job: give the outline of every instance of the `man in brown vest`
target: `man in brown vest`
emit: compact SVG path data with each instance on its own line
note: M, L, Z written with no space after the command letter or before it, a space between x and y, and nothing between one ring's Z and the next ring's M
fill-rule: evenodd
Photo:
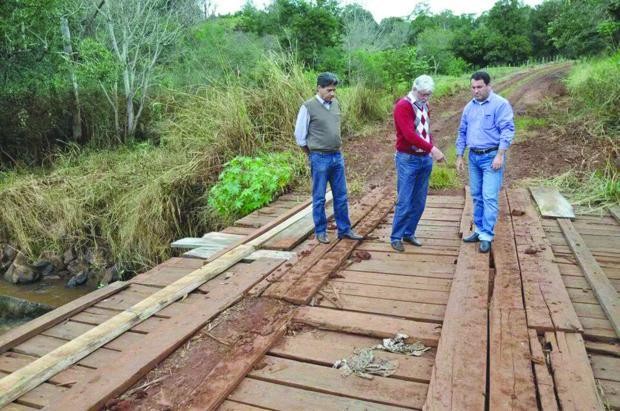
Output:
M361 236L352 231L348 211L348 202L344 160L341 151L340 109L335 95L338 79L333 73L325 72L318 75L317 80L317 94L303 103L299 111L295 127L295 133L296 142L309 157L312 179L313 216L316 239L322 243L329 243L327 232L327 220L325 210L325 197L328 181L332 191L334 212L338 233L338 238L347 238L355 240L362 240Z

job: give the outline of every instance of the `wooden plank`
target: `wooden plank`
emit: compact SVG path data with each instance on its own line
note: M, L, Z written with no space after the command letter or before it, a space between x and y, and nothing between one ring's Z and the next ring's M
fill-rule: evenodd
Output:
M257 260L263 258L290 260L296 253L288 251L266 250L257 250L245 258L244 257L244 261L252 261ZM204 260L208 259L218 251L222 248L215 249L208 247L199 247L184 253L183 256L187 257L204 259Z
M433 263L428 265L455 265L458 255L452 256L429 254L407 253L396 253L393 249L387 252L375 251L368 251L370 261L371 260L378 260L383 262L398 261L406 261L415 266L428 264L419 264L421 263Z
M599 395L592 371L581 335L577 333L551 332L545 332L545 339L551 346L550 359L557 395L562 410L603 410L603 405Z
M427 389L427 384L376 376L371 380L350 376L344 379L340 370L329 367L299 362L271 356L267 356L263 359L264 367L250 372L249 376L266 381L309 389L323 393L342 396L394 406L420 409L424 401Z
M438 343L441 328L436 324L419 322L386 316L351 312L347 312L317 307L299 307L296 312L294 320L299 323L310 325L321 329L351 333L380 338L393 338L398 332L409 336L408 342L420 341L427 346L436 347Z
M473 229L473 205L469 186L465 186L465 197L464 208L461 216L458 233L460 237L463 237L464 233L470 233Z
M432 264L428 263L421 266L414 267L409 263L405 261L381 261L372 259L355 263L347 267L347 270L366 272L378 272L395 275L399 275L415 277L423 277L447 279L452 279L456 268L455 264Z
M489 277L489 254L478 253L476 244L468 244L461 247L444 319L444 323L425 405L425 410L447 410L459 408L463 404L467 404L468 409L484 409L486 393L487 347L487 336Z
M539 219L526 190L508 190L508 197L512 218L523 285L523 289L528 326L540 331L551 330L579 331L583 330L574 309L562 280L558 266L552 262L553 254L547 241Z
M50 378L49 383L70 387L82 379L88 378L94 371L89 368L78 366L73 366ZM0 355L0 371L7 373L11 373L36 360L37 357L21 354L14 352L7 352Z
M340 303L343 310L375 314L392 315L416 321L425 321L439 324L441 323L446 309L446 305L412 302L353 296L340 296ZM327 299L322 299L318 305L326 307L336 308L335 304Z
M235 348L224 360L220 361L204 379L207 383L199 385L191 394L191 402L203 409L213 410L220 405L252 369L255 365L265 354L273 344L285 334L290 315L286 315L275 319L262 317L256 318L257 327L254 339L249 343L243 344Z
M605 404L608 405L606 409L615 410L620 410L620 383L615 381L601 380L597 380L600 386L603 393L604 399Z
M605 312L615 331L616 335L620 337L620 299L618 293L589 250L584 244L583 240L570 221L565 219L559 219L558 222L584 274L604 312Z
M595 378L616 381L620 382L620 358L611 356L603 355L593 354L589 356L592 367L593 373Z
M559 410L558 402L555 392L553 378L547 366L547 360L543 352L540 341L535 330L529 329L530 342L532 362L536 378L536 385L539 401L540 399L540 407L542 411L555 411Z
M617 341L613 342L604 342L590 341L586 340L585 343L586 349L588 353L595 353L620 357L620 346Z
M420 290L412 288L404 289L404 288L379 285L355 284L334 280L332 280L322 291L330 293L332 285L341 296L355 296L366 297L409 302L414 302L445 305L448 299L449 291L424 290Z
M584 336L589 339L601 341L605 341L612 342L617 341L617 336L610 323L607 319L596 319L584 317L580 319L584 328Z
M346 358L353 354L355 349L373 347L381 343L380 339L323 330L312 330L314 331L303 332L285 336L275 346L271 348L270 353L284 358L327 366L331 366L338 360ZM421 357L409 356L380 351L374 351L375 358L398 362L398 367L392 377L425 383L429 382L434 362L434 353L427 351Z
M20 326L6 332L0 336L0 353L5 352L44 330L53 326L61 322L87 307L91 306L104 299L128 287L128 284L123 282L116 282L99 289L70 302L64 305Z
M175 248L190 249L202 247L210 247L220 249L225 247L243 238L245 236L234 234L214 232L211 232L199 238L194 238L190 237L177 240L171 243L171 247Z
M233 401L227 400L222 403L222 404L218 409L218 411L255 411L268 410L265 408L257 407Z
M362 410L369 411L402 411L403 407L396 407L360 400L353 398L316 392L254 379L246 378L234 392L230 395L229 400L237 401L244 404L266 408L271 410L322 411Z
M335 247L325 254L321 260L316 264L291 287L284 298L288 301L297 304L307 304L328 279L330 274L334 273L348 257L356 246L358 245L358 241L344 239L338 241ZM368 235L382 220L393 206L393 199L391 195L385 195L369 213L363 217L355 227L358 234L362 236Z
M264 249L283 250L290 250L302 242L314 229L314 224L312 215L307 215L301 220L292 225L268 241L264 245ZM331 207L328 207L326 214L327 218L330 218L333 214L333 210L331 211Z
M620 206L616 205L612 206L611 205L608 209L610 213L617 222L620 223Z
M356 271L346 270L338 271L338 281L356 284L360 284L377 285L395 287L406 289L431 290L450 292L451 280L422 277L407 276L378 273Z
M44 383L27 393L19 397L16 401L17 405L21 405L38 409L48 406L53 403L55 399L62 395L68 388L55 385L54 384ZM5 378L7 374L0 372L0 378ZM5 410L4 406L1 410Z
M241 299L245 290L247 290L281 263L280 261L263 260L248 264L243 264L244 269L225 283L213 280L205 285L206 295L194 293L189 295L184 301L169 306L166 310L180 306L178 313L162 326L154 328L140 343L128 347L114 363L102 364L96 375L75 385L68 394L58 401L58 409L66 410L79 408L96 409L101 408L107 400L127 389L189 338L199 329L221 312Z
M403 253L400 253L404 256L416 255L445 256L455 257L458 256L458 247L432 246L423 245L422 247L407 247ZM389 243L370 241L365 241L357 247L357 250L362 250L372 252L394 253L394 251Z
M506 410L531 410L537 407L536 393L530 359L529 336L521 291L521 279L510 215L505 192L500 192L500 209L493 249L495 268L493 291L490 304L489 355L489 409Z
M571 205L559 192L555 187L530 187L530 190L537 204L541 214L543 217L564 218L570 218L574 219L575 217L574 211Z

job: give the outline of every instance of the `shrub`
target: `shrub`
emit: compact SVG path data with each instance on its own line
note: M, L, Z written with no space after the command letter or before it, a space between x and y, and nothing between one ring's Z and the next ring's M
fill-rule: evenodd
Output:
M222 217L226 219L240 215L245 215L267 204L291 182L296 174L299 162L294 160L292 155L288 153L274 153L253 157L238 156L226 164L224 170L220 175L218 181L210 190L208 196L208 204Z

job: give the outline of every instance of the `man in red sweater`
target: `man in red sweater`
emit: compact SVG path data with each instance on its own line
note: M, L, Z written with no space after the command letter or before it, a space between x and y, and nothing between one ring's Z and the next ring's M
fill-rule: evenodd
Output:
M396 145L395 164L397 175L397 201L395 209L391 239L392 248L400 252L404 251L403 241L418 246L423 245L415 236L418 223L424 210L433 160L440 162L444 160L444 154L433 143L430 127L428 101L434 88L434 81L429 75L421 75L414 80L411 92L395 104L393 114L396 131Z

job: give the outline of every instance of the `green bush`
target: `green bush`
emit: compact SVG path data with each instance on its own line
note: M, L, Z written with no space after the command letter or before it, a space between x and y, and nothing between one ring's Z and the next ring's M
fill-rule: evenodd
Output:
M222 217L226 219L241 215L245 215L267 204L288 185L289 185L296 175L296 168L299 161L295 161L290 153L273 153L255 157L238 156L227 163L217 182L211 189L208 196L208 205L212 208Z

